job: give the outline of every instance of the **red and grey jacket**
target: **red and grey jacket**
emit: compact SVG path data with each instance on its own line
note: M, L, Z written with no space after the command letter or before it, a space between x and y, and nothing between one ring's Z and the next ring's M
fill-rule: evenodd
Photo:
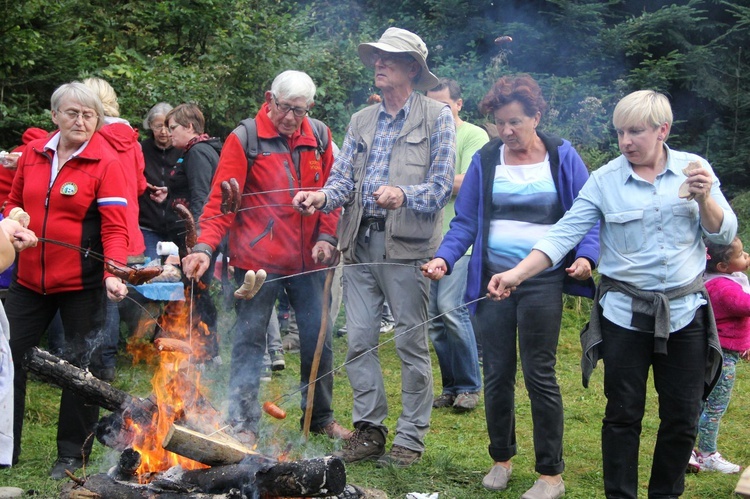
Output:
M18 205L30 215L30 228L39 237L73 246L82 251L45 241L18 254L17 277L18 283L38 293L58 293L100 287L105 276L104 265L98 257L103 254L108 258L123 264L127 261L128 233L126 218L127 202L125 190L125 174L116 154L97 131L80 155L66 162L50 187L53 152L45 150L48 138L31 141L18 163L18 167L6 209L6 214Z
M314 215L304 217L292 208L291 202L295 194L303 189L318 190L324 185L332 167L333 159L330 134L328 129L328 146L322 155L317 148L317 142L308 118L303 120L300 130L290 138L280 135L268 116L269 105L265 104L256 116L258 143L258 155L249 167L245 149L235 133L231 133L225 142L213 181L210 196L201 217L199 243L208 244L214 251L229 228L230 259L233 266L247 270L265 269L269 273L288 275L299 272L324 267L315 263L312 257L312 248L320 239L337 246L336 233L339 215L338 210L326 215L318 211ZM222 198L220 183L231 178L237 179L243 194L241 208L237 214L222 215L220 207Z

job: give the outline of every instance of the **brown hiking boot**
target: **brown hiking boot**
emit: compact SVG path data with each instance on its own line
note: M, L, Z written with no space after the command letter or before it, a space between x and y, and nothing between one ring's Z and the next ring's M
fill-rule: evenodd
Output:
M390 452L384 455L378 459L377 464L378 467L386 467L390 465L400 468L406 468L419 461L421 458L422 452L416 451L394 444Z
M334 457L339 457L347 463L351 463L368 460L374 460L385 454L385 446L386 434L382 429L372 426L356 428L352 436L346 443L342 449L333 453Z
M325 435L332 439L338 439L349 440L353 436L354 432L343 427L335 420L332 420L330 423L323 427L313 431L313 433Z
M456 396L452 394L448 393L444 393L439 396L434 398L433 402L432 407L438 409L442 408L453 407Z

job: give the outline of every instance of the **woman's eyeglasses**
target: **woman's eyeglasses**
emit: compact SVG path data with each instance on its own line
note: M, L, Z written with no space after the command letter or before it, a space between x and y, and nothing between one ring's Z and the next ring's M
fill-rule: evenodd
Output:
M72 121L76 121L80 117L85 121L90 121L99 118L97 114L87 111L83 112L70 109L62 111L58 110L61 114L65 116L68 120Z

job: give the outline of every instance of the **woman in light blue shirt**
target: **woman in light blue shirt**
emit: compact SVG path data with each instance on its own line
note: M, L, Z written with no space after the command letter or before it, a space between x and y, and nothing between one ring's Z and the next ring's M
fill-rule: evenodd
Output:
M644 412L649 368L653 367L655 387L659 396L660 420L648 490L648 497L678 497L684 491L684 474L694 442L703 398L709 393L721 368L715 325L701 277L706 265L702 236L721 244L729 244L737 232L737 219L720 190L720 184L706 160L694 154L672 150L666 144L672 123L672 111L666 96L650 90L633 92L619 102L612 117L622 155L594 172L565 216L534 247L530 254L512 270L494 275L488 287L490 298L504 300L519 284L559 261L597 221L601 221L599 271L602 277L588 330L582 336L585 384L598 358L604 359L604 389L608 400L602 430L602 444L605 496L636 499L638 492L638 463L641 423ZM693 171L682 172L690 162L698 163ZM678 195L684 182L687 188L682 198Z

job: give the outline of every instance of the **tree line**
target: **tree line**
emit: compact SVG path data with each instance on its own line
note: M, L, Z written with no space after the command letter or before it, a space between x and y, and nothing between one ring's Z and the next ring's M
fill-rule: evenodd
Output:
M592 170L617 155L617 140L610 123L612 109L619 98L636 89L652 88L669 94L676 115L669 145L703 155L711 162L730 196L750 188L750 174L746 165L750 152L750 61L745 47L750 27L750 3L746 0L603 0L356 0L352 1L288 0L28 0L21 2L3 1L0 5L3 21L0 38L0 148L11 149L29 125L50 129L49 96L60 83L95 75L110 81L118 94L123 117L138 125L149 108L157 102L196 102L205 111L208 133L224 138L243 118L255 114L273 77L284 68L308 71L319 88L312 115L326 122L340 141L351 114L362 107L374 89L371 74L358 59L356 49L361 41L374 41L389 25L413 30L424 39L430 51L429 64L436 75L454 78L464 86L464 119L480 124L487 120L475 106L494 81L504 74L529 73L540 82L549 106L540 126L571 140ZM496 44L495 39L505 35L513 41Z

